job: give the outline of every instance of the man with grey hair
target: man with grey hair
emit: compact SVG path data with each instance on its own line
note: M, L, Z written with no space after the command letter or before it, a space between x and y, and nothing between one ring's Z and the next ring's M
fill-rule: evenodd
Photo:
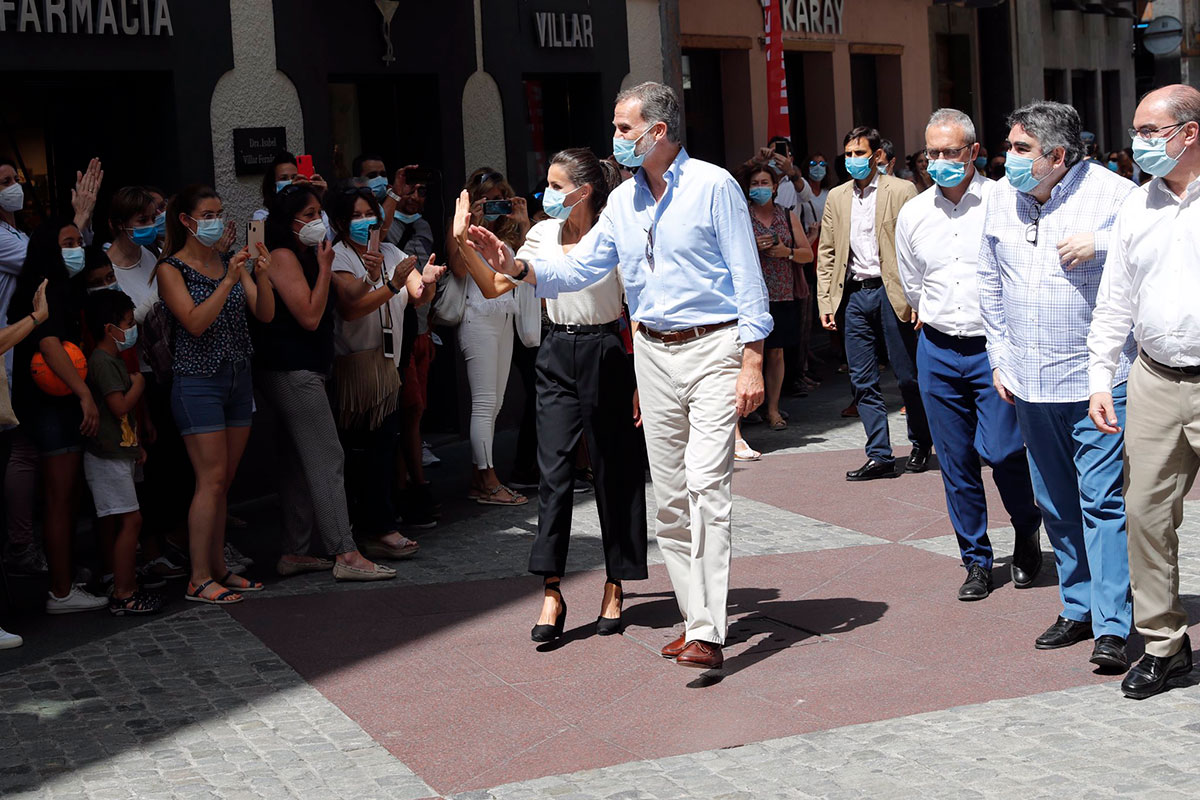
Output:
M1016 533L1011 568L1015 588L1031 586L1042 564L1038 532L1042 517L1035 504L1025 448L1013 406L1003 401L995 389L988 360L976 273L987 202L995 184L975 169L979 148L971 118L956 109L939 109L932 114L925 131L925 153L934 185L901 208L896 229L896 247L901 284L921 326L916 357L918 381L942 475L950 520L956 535L967 576L957 595L961 601L983 600L992 590L993 549L988 534L988 512L980 462L991 465L993 478Z
M1184 85L1171 85L1149 93L1137 107L1130 132L1136 161L1154 180L1132 192L1118 213L1089 335L1090 416L1098 430L1117 438L1121 432L1113 386L1120 369L1120 356L1132 325L1141 353L1130 371L1128 383L1129 411L1125 429L1129 563L1136 630L1144 636L1146 654L1122 681L1124 695L1141 700L1164 690L1169 679L1192 670L1192 648L1187 632L1189 615L1179 596L1178 529L1183 517L1183 502L1200 468L1200 199L1200 90Z
M487 229L472 227L471 242L493 269L517 281L535 282L538 296L550 298L591 285L620 265L631 316L637 325L634 342L641 411L657 508L657 537L685 624L684 634L661 651L684 667L719 668L723 662L731 547L732 477L735 421L763 402L762 343L773 327L745 196L726 170L689 157L680 143L680 106L672 88L645 82L617 96L613 119L615 159L640 172L614 190L596 224L568 254L531 262L516 258Z
M1122 482L1122 439L1098 432L1088 419L1087 337L1117 210L1135 186L1094 161L1085 160L1078 113L1072 107L1052 102L1034 102L1010 114L1005 180L998 182L989 197L978 269L980 301L995 388L1002 398L1013 403L1027 448L1035 494L1057 562L1062 610L1054 624L1034 642L1038 649L1057 649L1096 636L1091 662L1106 670L1123 671L1127 668L1126 639L1132 624ZM1124 420L1125 381L1135 352L1132 337L1126 336L1115 371L1116 414Z

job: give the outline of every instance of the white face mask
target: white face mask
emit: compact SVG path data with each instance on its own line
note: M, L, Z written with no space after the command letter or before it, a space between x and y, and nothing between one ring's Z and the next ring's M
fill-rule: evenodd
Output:
M9 212L15 212L20 210L24 205L25 196L23 186L19 183L14 183L0 192L0 209Z
M306 246L315 246L325 239L327 234L327 229L323 220L319 217L309 222L304 223L302 228L297 233L298 238L301 243ZM296 221L303 222L297 219Z

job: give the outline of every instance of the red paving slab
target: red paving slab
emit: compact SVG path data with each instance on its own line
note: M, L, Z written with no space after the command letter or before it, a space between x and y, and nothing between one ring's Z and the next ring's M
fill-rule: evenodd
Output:
M963 571L954 559L896 544L736 559L730 598L732 621L725 673L719 679L666 662L656 651L676 635L678 612L663 568L651 568L651 580L627 584L626 636L596 637L593 628L604 578L603 571L569 575L563 585L569 606L567 635L560 646L540 649L527 640L540 595L537 578L522 578L433 586L411 586L288 598L257 597L228 611L439 793L452 793L639 759L656 758L1116 679L1093 674L1088 643L1051 653L1033 650L1032 641L1054 618L1058 610L1057 587L1000 588L986 601L968 604L954 598Z

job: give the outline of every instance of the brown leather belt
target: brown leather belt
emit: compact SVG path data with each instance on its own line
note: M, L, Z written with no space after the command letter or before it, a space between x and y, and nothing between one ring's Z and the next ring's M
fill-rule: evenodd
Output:
M639 330L652 338L667 344L673 344L684 343L736 324L738 320L730 320L725 322L695 327L677 331L661 332L653 330L643 325L639 326Z
M1142 359L1160 370L1167 371L1174 374L1192 377L1200 376L1200 366L1188 366L1178 367L1162 363L1152 358L1143 351L1141 351L1141 355Z

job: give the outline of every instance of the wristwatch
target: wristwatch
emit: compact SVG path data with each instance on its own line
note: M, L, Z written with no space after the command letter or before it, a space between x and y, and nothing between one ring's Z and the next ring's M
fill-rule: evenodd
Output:
M400 293L401 289L395 287L390 277L385 283L387 287L394 295L398 295Z
M507 276L512 283L516 284L520 284L528 274L530 270L530 265L528 261L520 260L523 265L523 267L519 273L514 276Z

